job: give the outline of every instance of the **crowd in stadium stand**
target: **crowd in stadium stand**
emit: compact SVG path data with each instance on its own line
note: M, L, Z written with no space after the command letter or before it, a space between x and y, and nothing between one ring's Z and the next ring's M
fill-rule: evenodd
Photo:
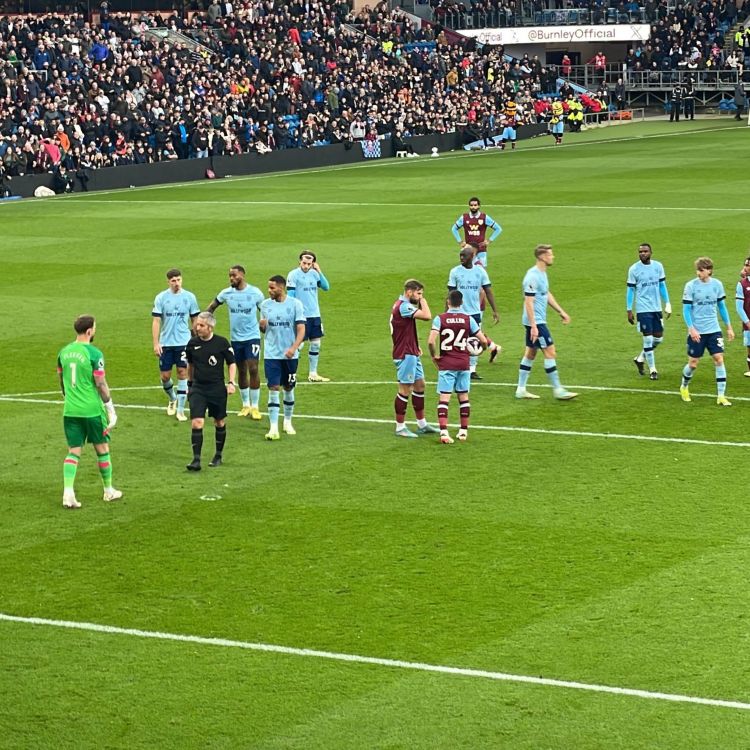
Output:
M479 51L450 43L443 32L414 28L402 12L388 11L384 3L354 14L345 2L250 0L230 13L214 0L204 13L163 18L155 14L104 14L95 25L79 14L0 18L0 161L5 176L62 171L68 183L76 175L83 190L90 170L101 167L339 143L349 144L388 133L402 140L414 135L451 132L465 126L470 136L500 125L509 100L516 102L519 123L544 119L545 107L534 103L556 94L556 71L544 67L535 56L508 63L501 47ZM626 62L634 70L692 57L694 46L708 58L718 37L711 9L697 17L680 6L657 22L653 41L632 51ZM148 37L147 30L164 26L200 42L199 46ZM608 107L609 94L605 86L596 97ZM705 10L718 4L705 2Z
M706 19L709 24L715 21L733 26L736 20L745 18L750 10L745 1L740 8L731 0L698 0L694 2L675 2L671 0L648 0L644 3L633 0L522 0L521 4L508 0L471 0L469 9L459 0L429 0L435 19L453 28L482 27L490 22L502 26L514 26L529 22L538 23L592 23L596 24L615 23L646 22L653 25L669 20L671 16Z
M671 10L666 9L662 3L657 8L657 17L652 26L650 39L647 43L638 45L628 50L624 62L631 80L643 79L655 81L663 74L669 74L673 71L691 71L696 78L708 78L710 73L714 77L723 71L743 71L745 54L750 55L750 33L746 34L743 27L729 54L725 54L724 45L725 35L737 21L738 8L733 2L705 2L695 7L678 4ZM740 18L745 18L750 10L745 4L739 9Z

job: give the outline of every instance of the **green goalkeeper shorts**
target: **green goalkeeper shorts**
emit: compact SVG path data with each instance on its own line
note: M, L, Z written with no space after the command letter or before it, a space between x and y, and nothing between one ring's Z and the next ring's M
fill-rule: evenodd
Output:
M78 417L64 416L64 429L67 441L68 447L81 447L87 442L95 445L109 442L109 436L106 432L106 422L104 416L90 417Z

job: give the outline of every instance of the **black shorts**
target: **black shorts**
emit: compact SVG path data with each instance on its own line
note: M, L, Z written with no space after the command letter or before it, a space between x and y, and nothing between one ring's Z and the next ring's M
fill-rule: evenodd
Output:
M226 389L223 384L219 387L204 387L194 384L191 389L188 397L191 419L205 418L206 411L211 418L218 420L224 419L227 415L226 404L227 406L227 394Z

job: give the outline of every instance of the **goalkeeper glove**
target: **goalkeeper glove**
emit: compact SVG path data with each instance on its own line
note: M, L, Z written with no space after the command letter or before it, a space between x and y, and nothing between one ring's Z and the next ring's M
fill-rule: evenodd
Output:
M116 425L117 421L117 416L115 410L114 405L111 399L104 403L105 408L107 412L108 418L108 423L106 429L107 433Z

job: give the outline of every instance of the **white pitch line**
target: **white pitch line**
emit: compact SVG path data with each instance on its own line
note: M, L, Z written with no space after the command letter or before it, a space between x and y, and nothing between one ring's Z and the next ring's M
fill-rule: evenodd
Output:
M187 635L118 627L93 623L18 616L0 613L0 620L8 622L86 631L114 635L123 635L142 638L272 653L294 656L310 657L350 663L373 665L385 667L525 684L571 689L656 700L704 705L716 707L750 710L750 703L737 701L619 687L469 668L456 667L319 650L250 642L221 638Z
M460 208L461 204L449 203L407 203L332 201L252 200L222 200L146 199L127 200L115 198L95 202L99 204L147 204L200 206L243 205L272 206L353 207L384 207L408 210L415 208ZM658 211L685 212L734 212L745 213L750 212L750 207L719 207L649 206L596 205L574 204L506 204L494 203L487 204L486 208L497 208L519 210L557 209L580 210Z
M651 388L640 388L609 386L598 386L578 384L572 384L567 387L575 391L584 390L599 392L627 393L653 395L678 396L678 391L674 390ZM302 381L297 383L297 387L301 387L318 389L323 388L333 388L343 386L393 386L395 381L333 381L326 383L310 383ZM60 389L56 390L0 394L0 400L10 400L23 397L31 398L39 396L55 396L60 395ZM517 382L486 382L473 383L472 388L517 388ZM161 390L161 385L114 387L109 389L114 392ZM713 399L717 397L715 393L691 393L691 398L704 398ZM532 389L550 389L554 387L547 383L531 384ZM750 402L750 397L746 397L731 395L731 400L739 402ZM436 385L436 381L426 380L426 385Z
M709 440L661 436L587 431L564 430L498 425L483 425L471 424L471 430L536 434L551 436L580 437L665 443L719 447L744 448L750 447L750 442L715 441ZM326 415L313 415L296 413L293 418L300 419L368 424L393 425L392 419ZM64 403L60 398L56 400L0 396L0 402L14 402L31 404L60 405ZM116 408L153 411L164 411L164 406L118 403ZM458 426L451 423L451 427Z

